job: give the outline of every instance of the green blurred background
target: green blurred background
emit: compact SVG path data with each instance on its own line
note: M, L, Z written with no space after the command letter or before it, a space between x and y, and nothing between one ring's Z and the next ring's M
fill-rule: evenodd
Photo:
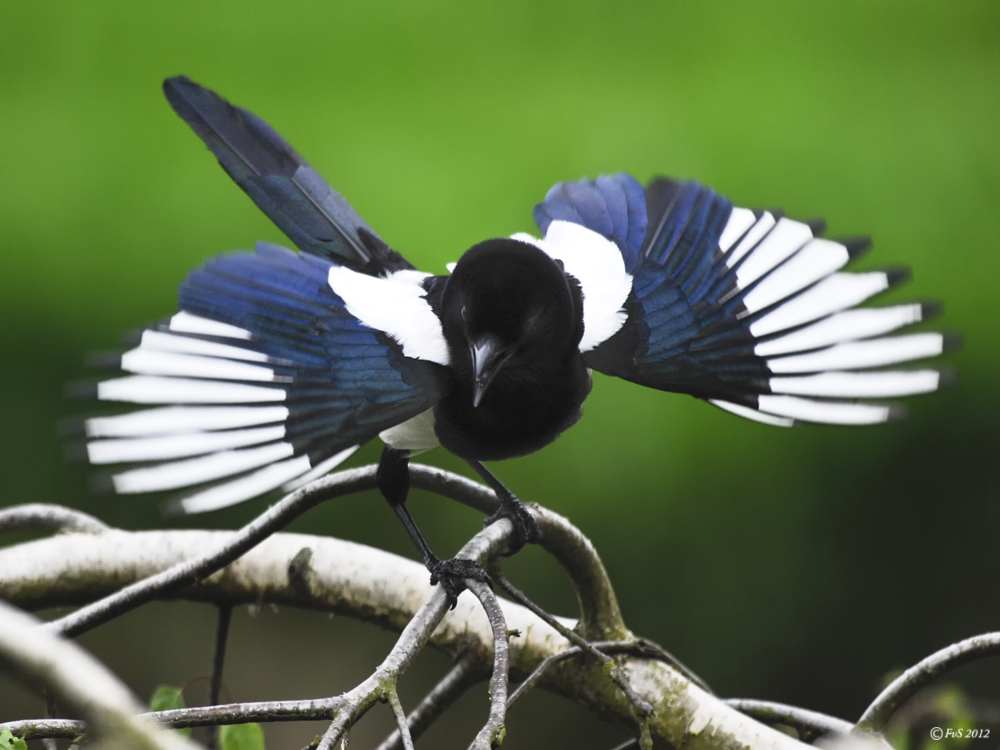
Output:
M237 528L266 506L265 500L190 521L163 520L154 501L89 496L84 468L64 464L55 422L82 407L62 400L63 383L82 376L85 352L117 346L120 333L170 313L184 273L217 252L284 238L234 185L161 97L160 80L184 72L265 118L289 139L394 247L422 269L437 272L478 239L534 230L530 210L553 182L625 169L643 180L659 173L704 181L743 206L780 206L794 217L826 217L830 235L872 233L876 248L858 266L911 265L915 280L890 299L939 298L947 302L942 327L965 332L965 349L949 358L962 374L956 389L912 401L909 420L879 429L771 428L746 422L699 402L598 376L582 421L549 449L494 468L514 492L569 516L592 539L606 562L630 627L669 648L724 695L782 700L852 718L857 716L889 673L952 641L1000 626L1000 496L997 291L1000 280L1000 6L995 2L438 3L18 3L0 0L0 462L0 503L53 502L79 507L128 529L176 525ZM344 689L378 663L393 637L364 625L304 612L237 616L227 684L231 700L306 697ZM158 681L179 684L205 673L211 650L212 613L205 607L163 604L145 608L82 639L146 697ZM609 748L626 734L540 692L512 711L506 747ZM328 504L298 521L294 530L342 536L413 556L408 540L384 502L370 494ZM416 493L413 510L436 551L450 553L478 528L480 518L453 503ZM529 549L508 563L509 574L544 604L569 615L575 606L566 579L539 550ZM486 713L482 687L428 741L428 746L463 746ZM447 667L444 657L428 653L402 687L406 706ZM1000 698L994 659L957 674L972 695ZM38 700L0 680L0 720L38 714ZM316 725L268 727L270 747L299 747L314 735ZM392 718L380 707L355 732L357 747L376 740ZM467 474L450 456L435 451L425 460ZM352 465L376 460L375 444L361 450Z

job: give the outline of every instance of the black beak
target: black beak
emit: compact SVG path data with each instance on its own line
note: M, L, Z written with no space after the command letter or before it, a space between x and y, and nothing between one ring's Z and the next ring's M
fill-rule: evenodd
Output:
M505 349L498 338L487 335L470 342L470 351L472 356L474 384L473 406L477 408L493 378L510 356L509 352Z

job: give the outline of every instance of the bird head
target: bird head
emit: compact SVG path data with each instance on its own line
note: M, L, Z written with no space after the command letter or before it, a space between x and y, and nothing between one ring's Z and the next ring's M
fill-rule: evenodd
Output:
M578 289L574 290L561 265L533 245L510 239L492 239L476 245L463 255L449 278L442 297L442 322L453 365L472 390L473 405L477 407L497 379L510 382L530 379L533 371L576 351L582 334L582 299Z

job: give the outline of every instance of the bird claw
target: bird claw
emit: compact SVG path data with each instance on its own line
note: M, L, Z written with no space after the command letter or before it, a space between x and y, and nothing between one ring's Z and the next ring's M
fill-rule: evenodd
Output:
M431 574L430 582L432 586L439 583L447 594L450 604L450 609L454 609L457 603L458 596L465 587L464 580L468 578L484 582L492 588L492 581L484 569L475 561L459 558L454 558L446 560L436 560L427 566Z
M541 529L536 519L520 500L511 495L510 501L503 503L498 511L484 521L484 528L503 518L509 519L514 526L514 533L507 550L502 556L512 556L529 543L538 543L542 537Z

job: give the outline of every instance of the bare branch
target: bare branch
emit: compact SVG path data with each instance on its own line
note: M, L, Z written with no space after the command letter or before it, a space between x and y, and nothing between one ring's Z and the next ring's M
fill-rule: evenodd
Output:
M340 741L344 732L378 700L388 700L387 685L393 689L396 681L413 659L427 643L431 634L448 612L448 599L439 586L407 625L391 652L375 672L359 686L343 695L327 699L300 701L279 701L177 709L148 715L162 723L177 727L187 727L219 724L331 718L335 719L328 746ZM503 551L513 528L508 521L501 521L483 530L466 545L460 554L468 559L478 559ZM475 606L468 598L464 598L454 612L468 615L467 610ZM32 737L42 736L42 722L31 722ZM68 727L47 723L63 737ZM496 604L496 599L487 588L484 596ZM291 561L301 560L301 555L295 555ZM78 724L72 728L78 732L82 726ZM360 549L367 549L356 545L348 545ZM502 630L506 638L506 625ZM12 730L23 728L16 725Z
M356 492L375 488L375 465L338 472L318 480L292 493L242 529L227 545L125 588L50 624L51 628L64 635L73 637L158 597L167 595L194 584L224 567L305 512L323 501ZM602 564L591 543L563 517L550 511L532 506L543 532L541 546L551 553L569 573L580 602L582 616L581 629L583 636L592 639L607 639L628 636L613 589ZM423 465L410 465L412 486L446 496L490 514L498 507L495 494L485 486L451 473Z
M91 515L58 505L37 503L39 504L27 504L0 510L0 532L31 530L43 530L64 533L74 532L99 534L111 528Z
M442 587L436 586L431 595L407 624L390 653L369 678L341 697L344 703L318 745L318 750L329 750L342 741L347 731L377 701L387 699L387 688L393 687L415 657L428 642L449 610L449 600ZM485 528L464 546L457 557L479 561L500 553L506 546L514 528L508 519L503 519ZM468 597L461 597L452 613L470 616L469 608L476 608ZM476 582L469 578L465 584L474 591Z
M74 637L160 596L165 595L194 584L229 564L310 508L325 500L369 488L374 478L374 467L364 467L338 473L316 481L289 495L244 527L224 545L155 575L140 581L47 625L51 630L67 637Z
M822 735L849 735L855 726L847 721L814 711L775 702L747 699L726 699L726 704L750 716L769 724L778 723L795 728L804 740L810 742Z
M484 582L471 580L466 583L472 592L477 596L489 620L493 636L494 661L490 685L490 696L491 702L488 720L471 745L469 750L489 750L502 744L505 734L505 719L508 687L509 665L509 632L500 604L490 588Z
M144 750L180 750L190 746L172 734L158 731L155 725L134 716L143 710L126 687L106 668L75 644L64 640L38 626L40 621L0 601L0 662L27 682L41 685L50 690L68 707L84 716L94 735L95 743L105 750L112 748Z
M388 688L388 701L393 711L397 724L404 750L414 750L413 740L410 734L406 716L404 711L400 703L395 686Z
M440 680L411 713L407 719L410 733L414 740L418 739L444 712L474 684L484 679L485 673L477 655L469 652L463 654L453 668ZM402 746L399 732L395 730L376 750L399 750Z
M882 732L893 713L907 700L937 677L961 665L983 657L1000 655L1000 632L993 632L972 637L953 644L930 655L905 671L888 686L882 692L865 711L858 723L857 729L863 731Z
M142 718L155 721L171 728L187 728L239 724L254 722L261 723L330 719L343 704L339 697L308 700L255 702L177 709L137 714ZM85 733L88 729L86 722L60 719L28 720L3 723L16 735L29 739L39 739L45 737L72 738Z
M400 632L432 594L424 566L382 551L336 539L283 533L274 535L229 566L172 597L215 603L260 603L302 607L357 617ZM88 601L227 543L236 533L215 531L115 532L97 537L83 534L61 535L0 549L0 597L25 607L52 607ZM728 707L692 683L669 666L636 654L620 664L637 693L655 706L649 728L656 742L685 743L686 750L790 750L802 747L786 735L766 727ZM595 661L589 660L552 668L538 685L632 728L635 724L631 706ZM330 718L331 703L319 700L182 709L161 718L179 726ZM571 647L567 640L524 607L500 600L508 627L522 634L510 643L511 671L522 680L547 657ZM462 593L456 609L446 615L429 641L450 653L465 652L485 668L492 649L493 635L482 609L471 593Z

